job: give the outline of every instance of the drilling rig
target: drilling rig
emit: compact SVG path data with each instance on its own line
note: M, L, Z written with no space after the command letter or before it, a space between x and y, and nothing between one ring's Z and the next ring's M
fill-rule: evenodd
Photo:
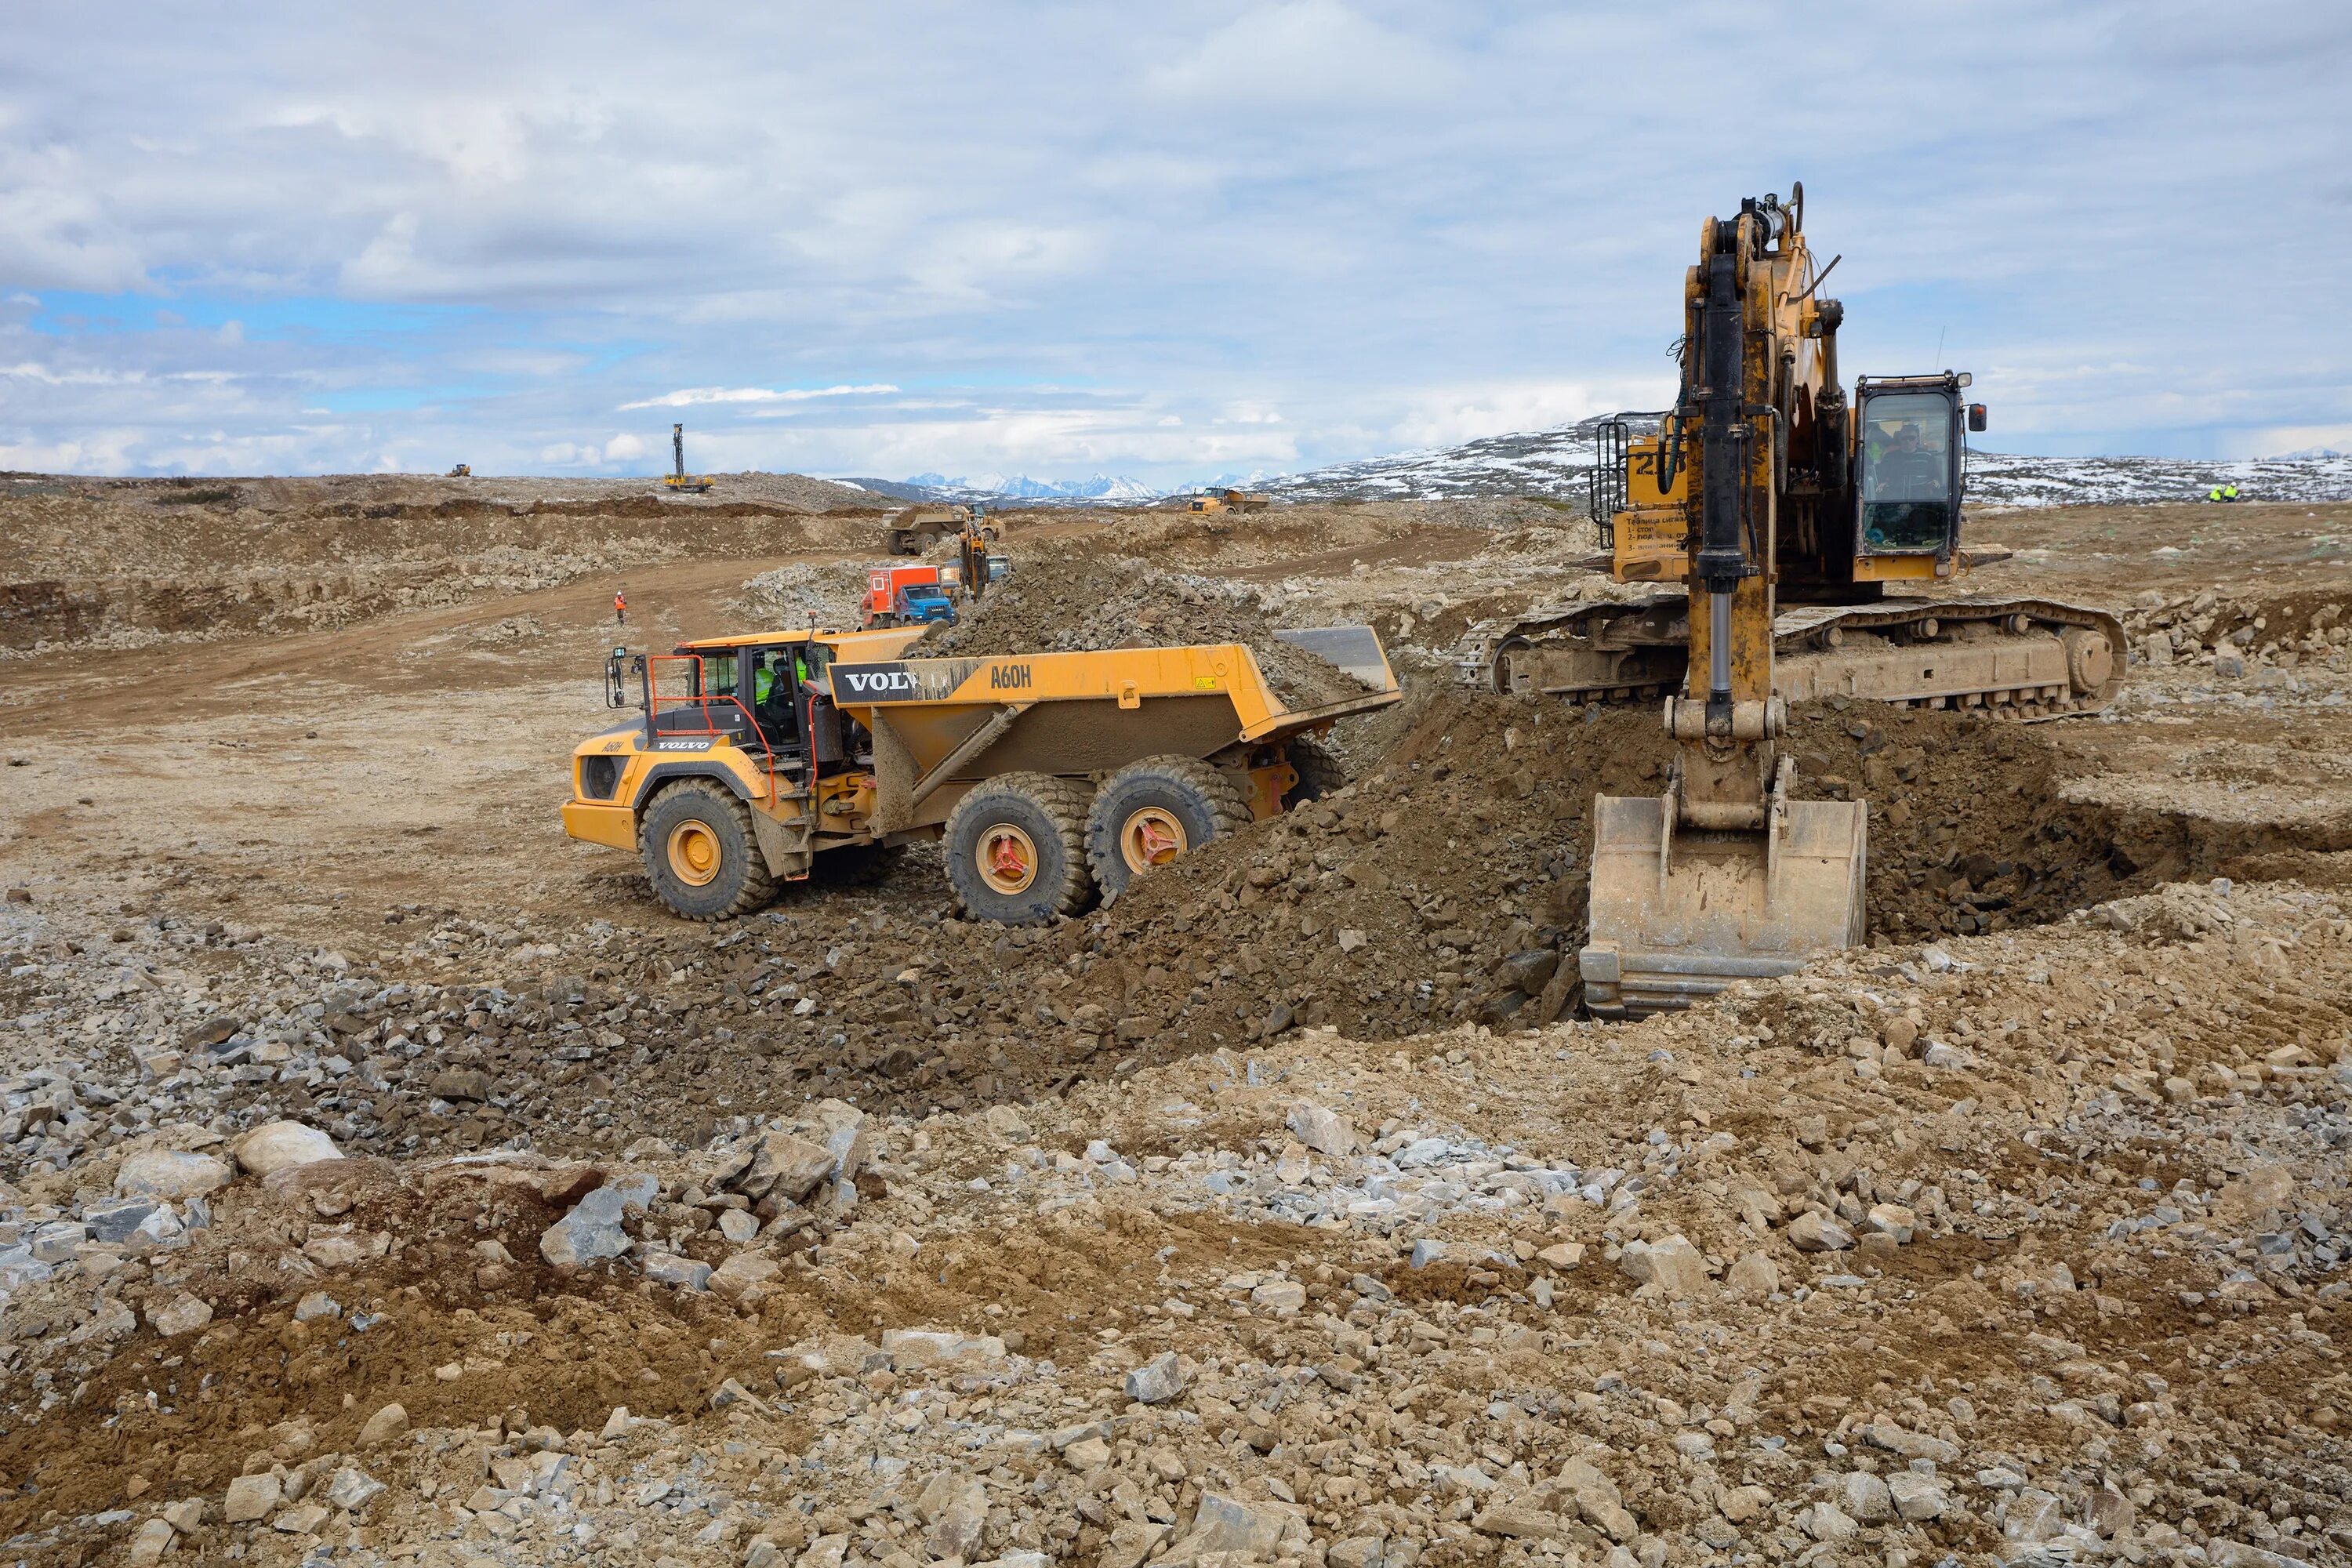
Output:
M2051 601L1889 595L1891 585L1949 586L1971 563L1959 541L1967 431L1986 428L1985 406L1962 401L1967 373L1858 378L1851 402L1837 377L1836 334L1843 317L1803 240L1801 185L1785 205L1769 194L1702 226L1699 264L1686 273L1680 390L1675 407L1654 416L1622 416L1603 426L1593 500L1617 583L1679 584L1679 590L1577 606L1549 617L1475 628L1462 661L1465 679L1583 701L1624 700L1668 690L1664 719L1677 752L1664 796L1596 798L1588 943L1579 956L1588 1007L1615 1018L1691 1005L1738 980L1790 973L1813 953L1862 941L1867 826L1864 802L1791 800L1792 759L1778 750L1790 702L1839 696L2034 721L2097 710L2114 697L2126 660L2124 632L2110 614Z
M687 472L683 456L683 425L679 423L673 425L673 473L664 478L665 489L671 492L700 494L709 491L715 485L715 479L707 475L692 475Z

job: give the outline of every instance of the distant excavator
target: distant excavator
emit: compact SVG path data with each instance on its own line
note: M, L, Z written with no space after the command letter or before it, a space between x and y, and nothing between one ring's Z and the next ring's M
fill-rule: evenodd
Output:
M702 494L714 488L716 479L707 475L691 475L687 472L683 456L683 426L680 423L673 425L673 444L674 469L672 474L663 479L665 489L671 492Z
M1798 185L1786 205L1769 194L1703 226L1699 264L1686 273L1680 392L1674 409L1605 423L1592 499L1617 583L1677 584L1667 593L1570 606L1545 616L1474 626L1456 659L1465 681L1581 701L1630 700L1668 690L1664 721L1678 750L1664 796L1596 798L1588 942L1579 959L1589 1009L1616 1018L1690 1005L1740 979L1790 973L1814 952L1859 943L1864 935L1867 812L1863 802L1791 800L1792 758L1777 751L1790 701L1849 697L2032 721L2097 710L2114 698L2126 660L2124 630L2111 614L2046 600L1890 596L1888 584L1949 584L1969 568L1960 538L1966 431L1986 428L1984 405L1962 402L1966 373L1858 379L1850 403L1838 379L1835 343L1843 307L1818 291L1834 261L1817 269L1802 236L1803 194Z

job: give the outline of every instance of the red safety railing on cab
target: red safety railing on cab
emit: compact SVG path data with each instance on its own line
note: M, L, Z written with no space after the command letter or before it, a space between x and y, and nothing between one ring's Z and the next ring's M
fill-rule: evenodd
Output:
M770 805L777 804L776 760L755 717L736 694L716 697L704 694L704 662L701 656L686 654L650 655L646 658L647 724L656 741L665 736L732 736L732 731L713 722L710 710L715 706L730 708L742 715L749 732L762 752ZM685 667L673 672L687 689L664 696L663 666ZM698 722L677 722L690 714Z

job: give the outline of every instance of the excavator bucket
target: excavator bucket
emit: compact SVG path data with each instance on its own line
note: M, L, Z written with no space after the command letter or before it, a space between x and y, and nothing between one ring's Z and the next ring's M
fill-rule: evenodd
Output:
M1695 1005L1738 980L1788 974L1818 952L1856 945L1863 938L1867 808L1860 802L1790 801L1775 790L1763 832L1676 831L1676 797L1597 797L1588 942L1579 958L1587 1006L1595 1016L1623 1019Z

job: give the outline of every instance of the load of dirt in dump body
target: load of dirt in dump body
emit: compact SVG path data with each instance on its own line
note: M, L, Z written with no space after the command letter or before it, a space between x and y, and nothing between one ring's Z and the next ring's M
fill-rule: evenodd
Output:
M1331 664L1279 638L1255 590L1229 580L1166 572L1135 557L1102 556L1065 549L1020 558L1016 575L964 609L961 624L935 630L913 653L924 657L992 657L1045 651L1076 651L1141 647L1238 643L1249 647L1265 679L1288 707L1307 709L1362 695L1366 687Z

